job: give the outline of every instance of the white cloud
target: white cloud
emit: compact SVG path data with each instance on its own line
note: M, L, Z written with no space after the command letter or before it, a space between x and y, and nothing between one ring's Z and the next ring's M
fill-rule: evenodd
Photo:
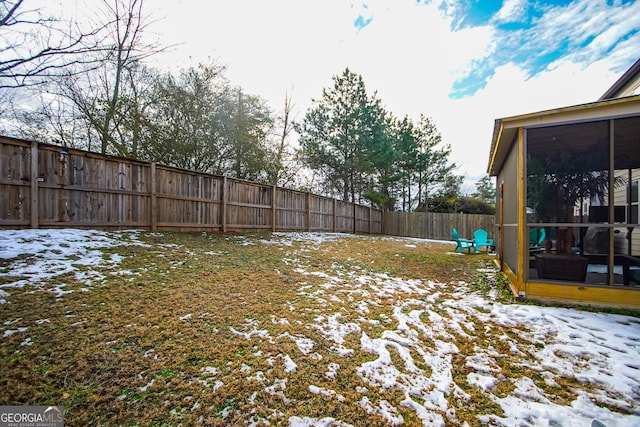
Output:
M527 8L529 3L528 0L505 0L502 7L495 16L495 20L499 22L517 22L524 18Z
M473 182L484 174L488 160L493 124L497 118L596 100L631 63L640 42L640 32L621 42L621 37L631 29L640 27L640 3L608 8L605 2L579 1L564 7L549 8L532 29L509 33L489 25L452 31L452 15L447 16L437 1L426 4L411 0L390 2L379 0L351 4L338 0L315 2L292 0L217 0L206 2L187 0L176 2L155 0L155 16L168 16L155 26L165 44L181 43L170 56L172 67L182 67L215 57L228 65L227 77L247 91L264 97L276 112L281 109L286 91L291 92L300 118L311 104L311 99L320 97L323 88L332 86L331 77L348 68L363 76L369 92L376 91L389 110L399 117L406 115L416 118L422 113L433 118L445 141L453 147L453 160L460 165L459 172ZM486 81L478 80L480 89L472 97L450 99L451 87L457 80L473 74L475 60L494 73ZM532 76L530 59L558 48L558 40L568 40L573 46L587 42L586 46L562 56ZM506 1L491 23L521 21L527 5L525 0ZM531 50L526 63L516 63L519 49ZM353 25L358 16L372 21L360 30ZM486 78L482 71L478 78ZM508 56L513 49L513 60Z

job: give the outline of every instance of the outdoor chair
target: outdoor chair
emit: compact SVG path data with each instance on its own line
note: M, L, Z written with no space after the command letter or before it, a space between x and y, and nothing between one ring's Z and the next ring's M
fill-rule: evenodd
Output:
M534 228L530 230L529 237L529 249L535 251L542 250L542 244L546 237L546 233L544 228Z
M471 250L474 249L474 242L471 240L460 238L459 237L456 228L452 228L452 237L454 241L455 241L457 245L455 249L457 253L462 253L463 249L467 249L470 254Z
M475 253L479 252L479 248L486 247L487 254L493 247L494 245L494 240L488 238L488 232L482 229L478 229L474 231L474 239Z

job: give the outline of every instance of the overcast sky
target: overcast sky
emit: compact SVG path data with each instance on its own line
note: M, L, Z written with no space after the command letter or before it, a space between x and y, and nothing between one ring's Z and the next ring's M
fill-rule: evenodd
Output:
M300 120L313 100L320 98L323 88L332 86L331 77L341 73L346 67L363 76L369 94L376 91L388 110L400 118L407 114L415 119L422 113L433 118L446 143L451 145L458 172L473 183L486 173L494 119L547 109L595 101L640 57L640 1L600 0L561 1L489 0L369 0L354 2L347 0L146 0L145 7L158 21L153 28L163 44L177 44L172 53L157 59L176 69L212 59L227 66L227 77L246 91L266 99L276 113L281 111L286 91L291 93Z

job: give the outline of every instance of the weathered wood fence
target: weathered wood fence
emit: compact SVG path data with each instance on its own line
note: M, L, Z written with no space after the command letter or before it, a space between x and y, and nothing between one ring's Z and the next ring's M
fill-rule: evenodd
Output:
M365 233L447 240L451 240L451 228L456 227L462 237L470 236L476 228L483 228L494 234L494 216L429 213L384 212L374 208L298 191L214 175L183 170L152 163L102 155L84 151L0 136L0 228L87 228L116 229L135 228L152 230L209 231L215 232L261 230L280 231L309 231Z
M369 207L302 192L230 178L182 170L153 163L100 155L95 153L0 136L0 228L90 228L113 229L136 228L155 230L195 231L286 230L368 233L382 234L382 211Z
M497 238L497 230L495 224L495 216L491 215L462 214L454 213L409 212L385 212L383 225L384 233L388 235L408 237L424 238L440 240L452 240L451 231L454 227L458 230L459 236L463 238L472 239L473 232L477 229L483 229L487 231L491 238Z

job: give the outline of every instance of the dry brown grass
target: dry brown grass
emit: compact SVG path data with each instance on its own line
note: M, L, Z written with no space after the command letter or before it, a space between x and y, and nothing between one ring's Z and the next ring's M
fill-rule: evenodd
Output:
M0 348L0 405L53 404L65 406L67 425L240 425L267 419L272 425L286 425L290 416L331 417L356 426L389 425L380 415L370 414L362 407L363 390L370 402L392 401L407 425L421 425L413 411L397 404L406 397L395 388L375 388L363 381L358 368L377 357L364 350L341 356L334 343L316 327L334 314L341 325L360 324L360 332L345 335L343 349L359 349L362 332L374 340L398 326L391 310L404 300L416 299L418 309L423 296L396 292L370 305L365 323L358 308L370 299L341 282L328 287L326 278L309 272L340 272L345 281L359 275L386 274L390 277L438 281L451 287L441 287L432 308L443 317L456 316L456 307L439 305L447 299L447 289L460 293L461 281L477 282L477 268L492 263L487 255L456 256L449 254L452 245L428 244L381 238L343 238L316 246L295 242L290 246L259 243L269 235L229 236L169 233L142 233L140 237L149 247L126 245L104 251L125 256L120 268L135 274L109 275L107 280L85 292L76 291L57 300L48 290L11 291L10 303L0 309L0 322L5 328L28 327L26 331L3 338ZM480 327L450 332L461 351L453 358L453 381L471 397L471 401L451 396L450 405L457 411L455 420L441 413L449 425L479 425L478 413L502 414L499 406L466 382L471 369L464 363L478 345L508 354L510 342L525 347L534 343L522 341L514 331L496 325L489 333ZM510 379L528 375L551 396L568 403L575 395L576 380L547 387L539 375L515 359L499 359L497 367L504 373L496 394L509 394L513 389ZM432 376L431 368L411 348L411 356L426 377ZM391 349L391 359L401 372L408 369L398 351ZM71 275L53 280L67 282L67 290L83 287ZM295 340L305 337L314 343L309 351L299 348ZM285 355L296 361L297 371L288 373ZM434 339L426 335L419 338L426 347L437 345ZM310 384L328 392L310 393ZM340 365L332 379L329 367ZM416 395L411 399L422 404L424 399ZM28 335L33 344L21 345ZM509 336L509 342L498 337Z

